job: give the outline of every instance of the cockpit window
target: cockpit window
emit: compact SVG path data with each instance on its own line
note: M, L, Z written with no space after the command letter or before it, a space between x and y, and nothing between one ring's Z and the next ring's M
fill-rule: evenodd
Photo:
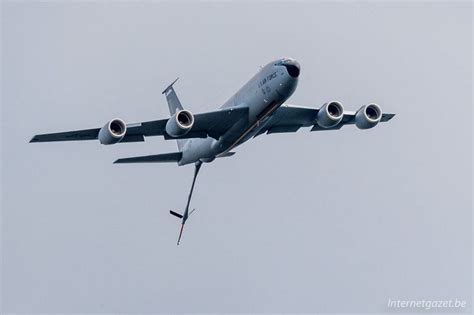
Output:
M280 66L284 65L285 62L291 61L291 59L285 58L284 58L280 60L273 65Z
M292 77L296 78L299 76L300 72L300 68L299 64L295 60L287 58L283 58L275 63L274 65L277 66L284 66L287 70L288 74Z

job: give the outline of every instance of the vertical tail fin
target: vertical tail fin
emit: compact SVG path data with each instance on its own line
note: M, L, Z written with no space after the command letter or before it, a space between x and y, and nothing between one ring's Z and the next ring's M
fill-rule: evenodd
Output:
M173 87L174 83L180 78L178 76L161 94L165 94L169 109L170 115L171 116L172 116L177 112L181 110L183 110L183 106L181 104ZM187 140L188 139L177 139L177 144L179 151L182 151L182 149Z

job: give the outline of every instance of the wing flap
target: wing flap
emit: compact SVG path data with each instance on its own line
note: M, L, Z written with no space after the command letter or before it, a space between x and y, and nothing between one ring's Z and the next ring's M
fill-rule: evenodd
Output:
M302 125L280 125L282 126L278 126L272 127L267 130L267 134L278 133L286 133L295 132L299 130L300 129Z
M126 134L122 140L119 143L139 142L144 142L145 140L143 135L130 135Z
M159 136L165 134L165 127L168 119L160 119L162 120L157 120L138 123L127 125L127 130L126 135L141 135L146 137L151 136Z
M322 131L337 130L341 129L344 125L344 124L345 123L341 122L335 126L328 128L324 128L316 124L312 127L310 131Z

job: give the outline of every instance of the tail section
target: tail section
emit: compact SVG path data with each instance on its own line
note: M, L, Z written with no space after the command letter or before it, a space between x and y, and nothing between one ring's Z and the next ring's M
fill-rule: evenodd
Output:
M180 78L176 78L161 94L165 94L167 100L170 113L171 116L175 114L178 111L183 109L183 108L174 90L173 85Z
M169 109L170 115L171 116L172 116L177 112L184 109L183 108L183 107L173 87L174 83L180 78L176 78L161 94L165 94ZM188 139L177 139L177 145L180 152L181 152L183 147L187 140Z

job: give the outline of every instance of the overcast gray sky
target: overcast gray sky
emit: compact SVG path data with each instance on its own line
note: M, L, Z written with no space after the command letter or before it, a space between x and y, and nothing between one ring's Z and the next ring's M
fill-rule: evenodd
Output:
M155 312L388 312L387 299L466 299L471 308L472 252L472 134L472 4L468 2L409 3L211 2L187 3L155 2L52 2L2 1L2 309L6 312ZM218 107L265 63L287 55L297 59L302 67L299 85L289 103L318 107L330 100L340 100L349 111L369 102L378 102L384 111L398 114L391 122L363 132L350 125L339 131L262 136L238 148L235 156L203 165L192 204L198 210L188 222L181 246L175 246L180 222L167 211L183 209L192 177L193 166L179 167L174 164L112 165L115 158L176 151L176 143L153 138L142 143L102 146L97 142L28 144L30 137L37 133L99 127L115 116L130 122L163 118L169 114L161 90L179 75L176 91L185 107L197 113Z

